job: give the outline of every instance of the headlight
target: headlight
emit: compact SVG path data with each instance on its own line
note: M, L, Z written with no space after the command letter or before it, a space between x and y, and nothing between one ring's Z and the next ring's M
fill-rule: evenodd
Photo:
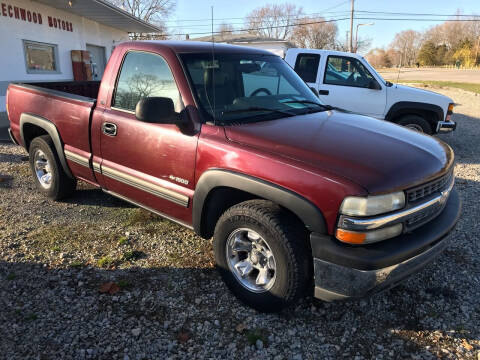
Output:
M351 196L344 199L340 208L340 212L343 214L353 216L371 216L389 212L403 208L405 205L405 196L403 192L399 192L395 193L377 196L363 197L357 197Z

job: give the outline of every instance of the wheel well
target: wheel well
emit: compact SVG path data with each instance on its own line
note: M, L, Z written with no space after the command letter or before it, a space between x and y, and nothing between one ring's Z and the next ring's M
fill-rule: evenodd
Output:
M48 132L42 128L36 125L28 123L25 123L23 127L23 138L25 147L28 152L31 141L35 138L39 136L46 135L48 135Z
M213 235L217 221L226 210L235 205L248 200L257 199L264 199L258 196L238 189L227 187L218 187L211 190L206 199L203 208L201 218L201 230L200 234L202 237L207 239L213 236ZM304 224L298 217L298 216L288 209L284 207L280 206L285 211L294 219L300 223Z
M396 113L392 116L390 120L395 123L396 123L402 118L409 115L414 115L419 116L425 119L431 126L433 131L436 127L436 125L438 121L439 121L438 116L434 111L418 109L405 109Z

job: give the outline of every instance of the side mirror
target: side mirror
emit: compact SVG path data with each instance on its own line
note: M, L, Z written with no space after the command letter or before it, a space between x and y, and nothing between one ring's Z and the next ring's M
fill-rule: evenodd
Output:
M310 87L310 90L318 97L319 97L319 93L318 92L314 87Z
M370 80L369 85L368 83L368 88L374 90L380 90L382 89L380 84L375 80Z
M179 114L175 112L173 100L171 98L159 97L148 97L142 99L137 103L135 111L135 115L137 119L141 121L150 123L167 124L178 124Z

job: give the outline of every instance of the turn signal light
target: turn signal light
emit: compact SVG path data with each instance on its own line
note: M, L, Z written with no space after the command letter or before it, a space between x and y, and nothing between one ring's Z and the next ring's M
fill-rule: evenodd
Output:
M364 233L355 232L349 231L342 229L337 229L336 234L337 239L344 242L354 244L362 244L365 242L366 238L366 234Z

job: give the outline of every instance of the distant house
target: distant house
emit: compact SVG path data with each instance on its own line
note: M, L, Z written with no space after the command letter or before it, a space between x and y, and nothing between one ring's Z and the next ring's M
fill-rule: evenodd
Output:
M288 48L294 47L294 45L288 41L279 39L271 38L265 38L259 37L254 34L237 34L234 33L230 34L214 34L214 42L233 44L238 45L259 48L269 51L279 56L284 57L285 53ZM205 36L200 38L190 39L197 41L205 41L207 42L212 41L212 36Z

